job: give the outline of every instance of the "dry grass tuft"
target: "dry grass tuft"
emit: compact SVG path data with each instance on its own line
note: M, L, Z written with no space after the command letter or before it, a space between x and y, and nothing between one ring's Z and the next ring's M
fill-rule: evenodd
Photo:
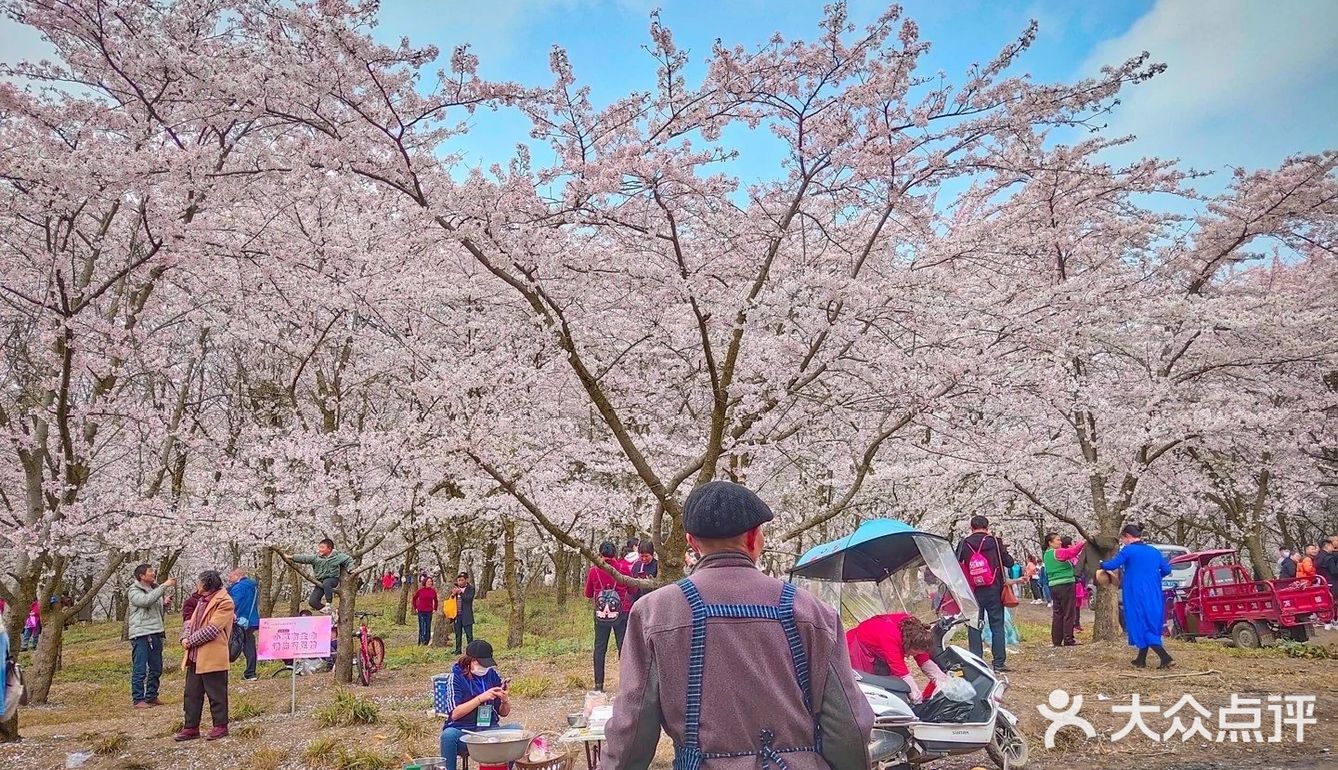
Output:
M95 739L93 743L93 753L100 756L111 756L122 752L129 746L130 740L129 735L120 732Z

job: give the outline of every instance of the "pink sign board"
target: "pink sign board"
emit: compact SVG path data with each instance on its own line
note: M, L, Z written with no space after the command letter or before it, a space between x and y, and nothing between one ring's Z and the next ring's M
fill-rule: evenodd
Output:
M331 653L332 617L325 615L267 618L261 618L256 640L257 658L261 660L272 660L328 657Z

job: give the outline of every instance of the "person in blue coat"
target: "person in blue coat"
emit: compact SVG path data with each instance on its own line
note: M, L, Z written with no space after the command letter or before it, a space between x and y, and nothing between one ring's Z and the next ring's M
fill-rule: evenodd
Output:
M258 679L257 670L257 654L256 639L260 618L258 602L258 587L256 581L247 575L246 571L238 566L229 575L228 592L234 602L235 610L235 623L242 628L242 651L245 661L244 681L254 681Z
M1100 564L1107 571L1123 568L1122 589L1122 614L1129 644L1138 649L1138 655L1132 662L1136 668L1145 668L1149 648L1160 658L1159 669L1168 669L1174 661L1161 644L1165 609L1161 580L1172 572L1170 564L1160 551L1142 541L1143 529L1142 524L1128 524L1121 531L1122 548L1114 557Z

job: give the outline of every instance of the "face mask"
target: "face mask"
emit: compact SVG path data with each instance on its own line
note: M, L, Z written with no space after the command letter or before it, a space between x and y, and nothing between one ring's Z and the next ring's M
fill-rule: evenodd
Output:
M492 668L482 666L482 665L476 662L472 665L471 672L475 677L484 677Z

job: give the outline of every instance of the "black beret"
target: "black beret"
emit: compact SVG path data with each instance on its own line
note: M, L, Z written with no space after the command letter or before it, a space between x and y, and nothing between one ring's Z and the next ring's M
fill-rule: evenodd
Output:
M683 512L683 525L685 532L696 537L711 539L724 539L737 536L773 519L774 515L770 508L753 492L741 485L726 481L712 481L694 488L685 502Z

